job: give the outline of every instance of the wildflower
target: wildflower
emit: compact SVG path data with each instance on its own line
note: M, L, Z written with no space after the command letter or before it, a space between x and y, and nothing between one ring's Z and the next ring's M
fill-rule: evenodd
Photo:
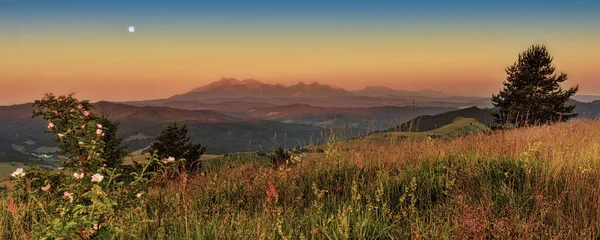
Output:
M278 194L273 184L269 180L268 184L269 186L266 191L267 198L267 202L270 204L277 203L278 201Z
M175 160L175 158L173 157L168 157L167 160L167 162L174 162Z
M64 134L63 133L59 133L56 135L60 138L64 137Z
M11 176L16 178L19 177L23 177L27 174L23 171L23 168L17 168L11 175Z
M94 182L100 183L103 179L105 177L100 174L97 173L93 175L91 181Z
M79 173L75 172L74 174L73 172L73 177L77 179L78 180L82 179L84 177L84 173L82 172L83 173Z
M84 142L80 141L77 143L80 145L84 145Z
M69 199L70 202L74 201L73 200L73 196L70 192L66 191L63 193L63 199Z
M102 129L97 129L96 132L97 135L102 135Z
M101 129L104 127L100 124L97 124L97 128Z
M90 112L88 111L84 111L83 115L84 113L84 117L85 115L86 117L90 115Z
M92 228L93 226L93 230L99 230L100 229L100 225L97 224L93 224Z
M15 203L13 199L14 198L10 198L9 200L9 204L8 211L13 215L11 216L15 217L18 211L18 207Z
M77 109L81 110L83 107L83 105L82 104L78 104L77 107Z
M55 125L51 122L48 124L48 130L52 130L53 129Z
M48 184L42 187L41 188L42 191L47 192L48 192L51 186L49 182Z
M137 199L138 198L141 198L143 196L143 192L140 192L136 194Z

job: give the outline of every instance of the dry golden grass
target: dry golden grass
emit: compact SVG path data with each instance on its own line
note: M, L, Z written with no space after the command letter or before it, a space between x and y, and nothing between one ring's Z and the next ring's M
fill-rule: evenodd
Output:
M216 238L221 239L296 239L300 238L321 239L485 239L592 239L600 237L600 121L576 120L567 123L477 134L450 140L439 139L382 141L365 139L335 142L325 145L325 153L310 153L299 164L283 167L273 167L250 161L226 162L220 167L189 178L177 179L166 186L156 186L148 195L144 209L132 209L119 220L125 226L140 226L129 223L143 223L141 227L128 229L139 234L139 238L154 239ZM1 200L0 227L14 224L12 215L7 210L7 200ZM15 234L21 231L18 225L11 225L11 232L0 231L0 236L7 238L18 238Z

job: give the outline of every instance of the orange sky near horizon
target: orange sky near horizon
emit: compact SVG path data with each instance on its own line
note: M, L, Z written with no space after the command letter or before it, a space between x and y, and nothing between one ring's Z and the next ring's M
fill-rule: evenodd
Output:
M505 77L504 68L515 61L519 53L532 44L546 44L554 58L557 70L568 73L567 86L580 84L580 94L600 94L600 40L600 33L585 31L528 31L521 29L495 29L475 28L463 30L453 29L413 29L394 33L373 31L329 31L307 30L258 32L248 31L215 31L203 34L149 29L139 26L135 33L129 34L125 28L116 33L112 30L91 31L87 30L77 33L64 33L42 29L19 30L17 37L0 38L0 81L0 105L30 102L41 97L44 93L67 94L73 92L81 99L117 101L166 98L212 82L224 77L232 77L240 79L253 78L266 83L294 84L300 81L328 84L351 90L377 85L409 90L432 89L463 95L487 96L499 90Z

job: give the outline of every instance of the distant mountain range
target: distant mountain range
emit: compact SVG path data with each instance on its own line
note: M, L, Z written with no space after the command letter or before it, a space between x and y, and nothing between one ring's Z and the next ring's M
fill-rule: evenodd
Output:
M239 80L231 78L224 78L220 80L192 90L186 93L176 95L166 99L150 100L144 101L124 102L128 104L138 106L162 106L194 110L201 109L208 109L231 113L236 112L242 112L250 108L263 107L270 105L283 105L302 104L325 107L361 107L398 106L443 107L458 108L474 106L485 107L492 106L489 98L476 97L454 96L439 91L429 90L414 91L396 90L385 87L370 87L357 91L351 92L341 88L317 83L306 84L302 82L294 85L287 86L279 84L267 84L253 79Z
M353 94L343 89L321 84L315 82L308 84L301 82L295 85L287 86L279 84L266 84L253 79L239 80L232 78L223 78L220 80L183 94L172 96L170 100L199 100L211 98L232 98L255 97L265 98L282 97L323 97L346 96L352 96Z
M377 86L368 86L363 89L352 92L357 95L366 96L376 97L389 96L398 96L409 97L414 96L438 98L449 97L452 96L441 91L431 90L428 89L424 90L415 91L399 90L395 90L391 88L387 87Z
M596 95L576 95L572 97L575 100L582 102L589 102L598 101L600 100L600 96Z

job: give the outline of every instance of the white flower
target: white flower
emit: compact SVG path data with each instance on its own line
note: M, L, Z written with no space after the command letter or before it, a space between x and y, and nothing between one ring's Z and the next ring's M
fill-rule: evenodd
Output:
M167 160L167 162L174 162L175 160L175 158L173 157L168 157Z
M140 192L136 194L137 199L138 198L141 198L143 196L143 192Z
M23 171L23 168L18 168L10 175L13 177L23 177L27 174Z
M64 134L63 133L59 133L56 135L60 138L64 137Z
M41 188L42 191L47 192L48 192L51 186L49 182L48 184L42 187Z
M55 125L51 122L48 124L48 130L52 130L53 129Z
M82 172L83 173L79 173L75 172L74 174L73 172L73 177L79 180L83 178L84 177L84 173Z
M104 127L100 124L97 124L97 128L101 129Z
M94 182L100 183L103 179L105 177L97 173L93 175L91 181Z
M80 141L77 143L80 145L84 145L84 142Z
M97 135L101 135L102 133L102 129L97 129L96 132Z
M99 225L97 224L93 224L93 228L94 230L98 230L99 229Z

